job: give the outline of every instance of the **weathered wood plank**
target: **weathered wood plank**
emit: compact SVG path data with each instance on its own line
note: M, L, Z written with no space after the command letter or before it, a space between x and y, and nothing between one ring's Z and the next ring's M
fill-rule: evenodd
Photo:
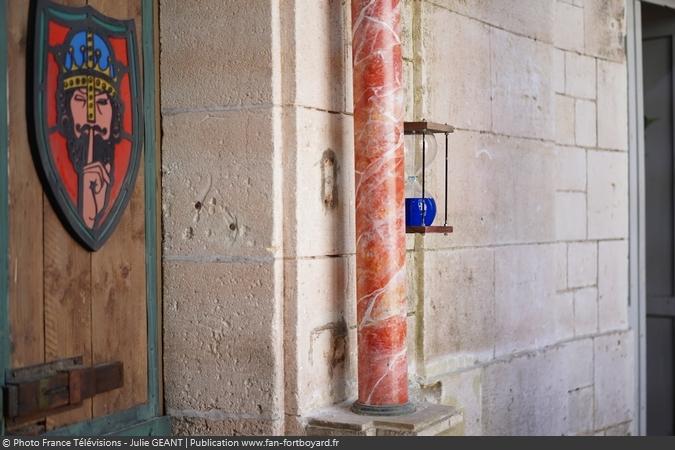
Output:
M11 359L13 367L20 367L44 362L43 258L42 187L34 165L29 144L26 111L26 53L28 14L28 2L10 1L7 5L8 46L9 120L9 231L9 307L11 340L12 344Z
M120 222L117 229L106 246L92 256L92 312L93 364L117 360L124 362L124 385L122 389L98 396L94 400L94 416L96 417L145 402L147 397L147 318L145 290L145 250L143 182L139 173L139 180L129 205Z
M92 255L92 344L94 364L117 360L124 363L124 386L120 389L97 396L92 404L94 417L112 413L147 401L147 327L145 249L145 211L143 165L141 163L134 192L115 232L104 247ZM140 39L142 35L141 0L128 0L124 3L117 0L89 0L89 4L107 15L123 19L134 18L137 32L139 58L141 56Z
M91 366L91 258L89 253L71 238L52 209L50 203L45 200L44 219L44 234L45 238L44 261L45 356L47 361L73 356L83 355L83 364ZM91 400L85 400L82 406L74 410L51 416L47 422L47 430L91 418Z
M91 366L91 257L89 252L73 239L55 213L45 195L44 206L44 298L45 320L45 356L47 361L73 356L83 355L83 364ZM92 414L92 399L86 399L78 409L50 416L47 421L47 430L90 419ZM86 6L86 0L62 0L61 4L73 6Z

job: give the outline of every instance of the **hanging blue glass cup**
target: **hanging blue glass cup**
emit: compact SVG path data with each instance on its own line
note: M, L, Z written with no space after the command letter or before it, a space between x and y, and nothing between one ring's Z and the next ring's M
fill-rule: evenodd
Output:
M436 215L436 204L432 194L427 190L425 191L425 167L435 158L437 151L436 139L434 134L413 134L405 136L404 144L406 181L405 186L405 197L406 227L431 226Z
M405 198L406 222L406 226L431 226L436 215L436 204L434 198Z

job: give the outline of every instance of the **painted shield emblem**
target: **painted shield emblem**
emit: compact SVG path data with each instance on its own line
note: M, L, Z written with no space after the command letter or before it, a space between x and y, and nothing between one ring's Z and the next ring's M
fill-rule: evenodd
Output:
M94 251L100 248L114 230L132 194L140 160L142 134L139 79L134 22L113 19L100 14L91 7L75 8L60 6L45 0L39 0L35 12L33 51L34 90L33 94L36 149L44 178L45 187L62 220L83 245Z

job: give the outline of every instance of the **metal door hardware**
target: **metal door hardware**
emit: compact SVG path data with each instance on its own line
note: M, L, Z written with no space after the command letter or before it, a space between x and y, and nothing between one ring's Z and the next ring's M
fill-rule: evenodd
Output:
M5 409L5 415L10 421L19 422L34 419L77 407L86 399L94 396L123 386L123 364L118 361L87 367L83 366L83 357L79 356L38 365L15 369L8 371L3 389Z

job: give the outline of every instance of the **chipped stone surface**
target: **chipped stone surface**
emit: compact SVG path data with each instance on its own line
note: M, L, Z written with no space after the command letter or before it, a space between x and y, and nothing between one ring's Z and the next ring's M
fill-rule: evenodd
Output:
M274 312L273 265L269 263L242 263L236 264L176 262L165 263L164 292L164 383L166 407L171 410L212 411L225 411L234 415L271 417L278 413L274 381L276 370L273 340L273 324Z
M314 408L346 400L356 394L355 389L356 370L357 342L355 333L350 333L344 325L339 323L318 327L306 334L300 336L303 342L299 346L300 355L308 355L301 359L299 376L298 385L302 387L297 391L299 409L295 413L302 415Z
M176 433L205 435L274 434L284 433L281 382L281 360L278 334L279 271L275 264L274 210L278 195L274 194L275 141L273 97L272 4L267 2L232 1L226 9L216 0L160 1L161 54L162 170L164 341L164 400Z
M297 399L297 407L288 404L288 411L294 414L301 414L317 407L342 401L356 393L353 389L356 376L356 334L351 328L355 326L356 318L355 304L354 263L353 256L346 257L301 259L297 261L297 271L293 279L287 282L288 287L294 286L294 295L297 300L297 310L296 317L300 318L295 333L297 354L295 363L297 372L297 387L287 387Z
M591 0L584 3L585 53L620 62L625 61L625 0Z
M167 256L181 255L218 256L272 256L269 248L272 244L272 141L271 112L263 110L247 112L187 113L164 117L163 152L162 164L163 184L162 208L164 219L164 251ZM255 149L256 158L249 157L251 149Z

